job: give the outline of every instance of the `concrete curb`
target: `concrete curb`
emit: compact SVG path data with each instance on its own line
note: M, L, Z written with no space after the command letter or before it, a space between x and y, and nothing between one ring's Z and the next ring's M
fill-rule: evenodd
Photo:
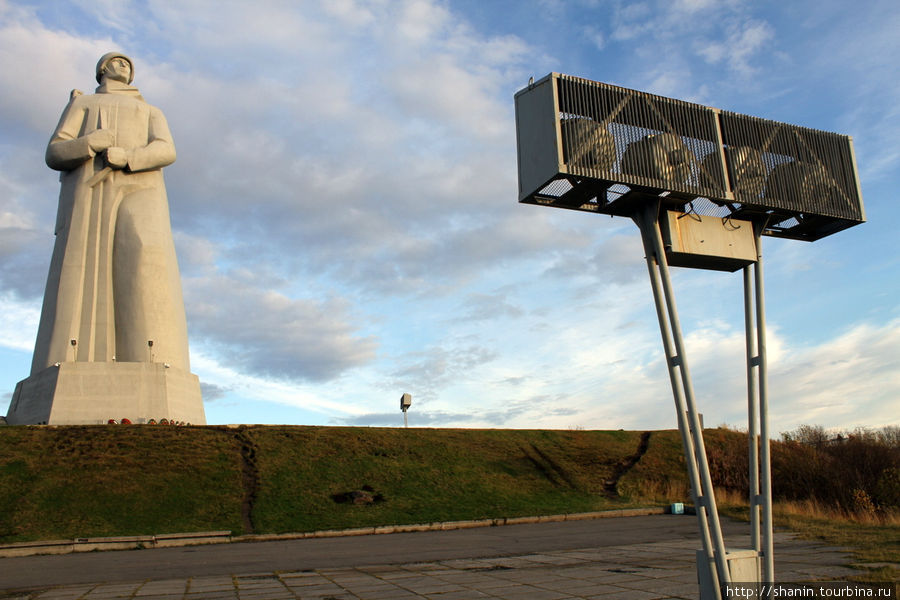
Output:
M0 545L0 558L16 557L49 554L65 554L79 552L169 547L230 542L232 540L231 531L202 532L136 536L103 537L97 538L78 538L71 540L36 541Z
M296 533L272 534L257 534L232 536L230 531L220 531L166 534L147 536L130 536L25 542L0 545L0 558L6 558L50 554L65 554L77 552L173 547L218 543L255 542L402 533L429 531L442 531L482 527L569 521L665 514L668 509L659 507L627 509L530 517L502 518L369 527Z

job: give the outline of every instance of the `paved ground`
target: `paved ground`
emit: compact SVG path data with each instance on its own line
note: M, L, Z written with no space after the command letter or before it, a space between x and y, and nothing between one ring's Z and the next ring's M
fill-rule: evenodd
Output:
M0 594L0 598L55 600L106 600L124 598L136 600L209 600L226 599L256 600L307 599L330 600L382 599L391 600L423 599L448 600L489 598L513 600L616 599L694 599L699 598L694 553L698 545L697 537L675 533L660 541L620 539L610 545L608 538L574 549L559 549L496 557L456 558L418 562L416 553L403 562L390 564L372 556L367 563L356 557L344 561L360 564L292 570L262 569L215 574L159 578L127 579L128 574L117 571L116 576L103 579L105 583L67 584L24 592ZM848 563L846 551L794 539L791 534L776 534L776 571L778 580L800 582L849 574L854 571L840 565ZM26 565L43 568L62 563L68 557L35 557L31 559L3 559L0 567ZM681 518L673 531L680 531L688 522L696 527L696 520L683 517L644 517L667 528ZM735 526L726 527L728 548L746 547L746 536L734 533ZM548 529L536 524L514 531L513 538L544 535ZM156 551L135 551L126 553L94 553L93 560L127 554L137 559ZM249 557L269 544L239 544ZM618 522L599 526L617 528L626 520L634 530L637 519L613 519ZM379 543L393 544L402 539L393 535L380 537ZM461 533L475 539L489 535L491 531ZM353 545L361 540L344 539L343 544ZM470 554L479 555L478 547L470 547ZM580 524L586 530L597 524ZM0 581L0 590L11 589ZM452 532L441 532L434 537L446 536ZM489 529L496 533L509 527ZM58 559L55 563L34 560Z

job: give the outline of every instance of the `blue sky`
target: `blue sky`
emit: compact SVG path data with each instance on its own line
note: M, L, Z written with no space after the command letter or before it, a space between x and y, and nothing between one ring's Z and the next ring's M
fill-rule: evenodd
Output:
M508 1L138 2L118 1L0 2L0 307L0 402L6 403L17 381L27 377L52 245L58 181L43 161L44 149L72 87L92 91L94 63L105 51L120 50L135 59L135 86L168 116L179 159L164 171L184 287L193 369L203 381L208 422L400 426L399 396L411 393L410 426L619 429L675 428L675 415L639 235L630 220L518 204L513 95L529 81L555 71L854 137L868 222L814 243L765 239L771 427L777 433L807 422L840 429L900 423L900 265L896 243L900 138L900 6L895 2L691 0L607 1ZM674 281L699 407L708 424L746 425L741 276L679 269Z

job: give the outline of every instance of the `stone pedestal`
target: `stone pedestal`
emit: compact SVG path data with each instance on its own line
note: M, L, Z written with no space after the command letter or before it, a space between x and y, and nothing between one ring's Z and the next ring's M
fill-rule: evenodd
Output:
M48 424L52 425L105 424L111 419L118 421L127 418L134 424L147 423L152 419L159 423L162 419L199 425L206 424L198 377L192 373L158 363L134 362L66 362L45 369L17 383L6 419L9 424Z

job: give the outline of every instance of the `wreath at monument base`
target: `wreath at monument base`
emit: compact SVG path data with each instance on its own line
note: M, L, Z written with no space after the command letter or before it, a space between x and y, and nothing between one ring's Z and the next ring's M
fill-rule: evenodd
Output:
M147 420L145 424L150 425L160 425L183 426L191 426L193 423L181 421L171 420L164 418L158 421L152 418ZM123 418L119 420L110 417L107 422L108 425L129 425L133 424L133 421L127 418Z

